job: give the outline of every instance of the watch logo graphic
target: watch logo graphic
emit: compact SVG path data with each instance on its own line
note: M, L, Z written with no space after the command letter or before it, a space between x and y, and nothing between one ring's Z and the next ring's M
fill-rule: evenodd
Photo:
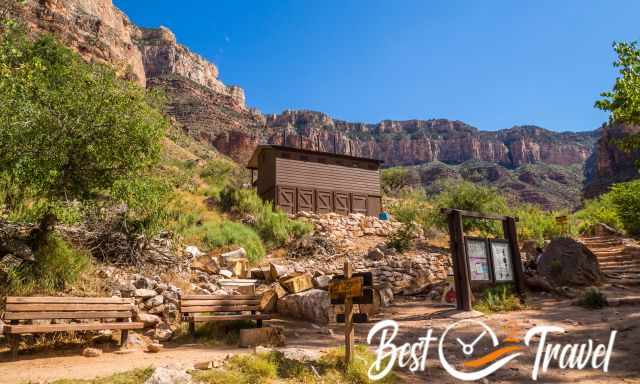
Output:
M462 351L465 356L469 356L473 355L475 347L483 338L489 337L492 346L495 348L499 346L498 338L493 330L481 321L477 320L470 319L459 321L448 326L445 330L440 338L438 349L438 353L440 361L444 369L452 376L458 379L466 381L472 381L481 379L491 374L522 354L522 352L518 352L525 348L521 346L505 346L476 359L464 362L463 366L469 368L476 368L485 367L477 371L467 372L461 371L455 368L447 359L444 352L444 345L448 335L453 329L462 324L473 324L478 325L482 328L482 332L470 343L466 343L459 337L455 339L457 343L462 346Z

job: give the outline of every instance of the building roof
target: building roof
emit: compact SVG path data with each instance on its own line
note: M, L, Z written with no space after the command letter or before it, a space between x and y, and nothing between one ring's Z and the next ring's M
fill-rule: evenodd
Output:
M367 161L381 165L384 161L377 159L353 156L344 154L337 154L335 153L318 151L293 147L280 145L259 145L254 152L247 165L247 169L258 169L258 159L261 152L268 150L282 150L290 152L302 153L314 155L321 155L329 157L352 160Z

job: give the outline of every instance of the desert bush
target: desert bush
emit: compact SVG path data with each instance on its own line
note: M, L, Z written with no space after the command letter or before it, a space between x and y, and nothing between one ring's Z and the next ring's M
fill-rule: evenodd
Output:
M144 384L153 375L154 368L150 367L147 367L119 373L109 376L86 380L82 379L65 379L53 381L51 384Z
M563 230L562 226L558 225L556 221L556 217L562 215L569 215L565 212L551 212L545 211L533 204L523 204L510 211L510 214L520 219L517 224L518 238L522 240L537 240L541 245L545 239L551 239L563 235ZM570 218L567 230L568 234L572 234L575 228L572 224L573 220Z
M389 195L395 195L407 188L414 187L420 184L420 178L417 172L414 168L400 167L395 167L391 168L383 169L381 173L381 183L383 192Z
M127 204L127 209L123 223L127 232L139 233L143 233L150 237L158 233L166 224L169 218L168 207L172 197L170 185L162 179L150 175L150 176L119 180L115 182L112 188L112 196L115 200Z
M266 202L261 199L253 189L226 187L219 195L218 199L220 207L225 211L251 217L252 225L263 240L271 247L277 247L282 246L292 239L299 238L310 232L312 228L310 224L299 220L291 220L286 213L275 208L271 202Z
M251 262L258 262L266 253L263 243L257 233L250 227L243 224L230 221L224 221L220 223L212 222L205 223L200 227L195 227L198 231L203 233L202 242L210 249L235 246L244 248L247 252L247 256Z
M62 291L77 280L83 272L90 267L90 258L88 253L75 249L58 234L50 233L47 237L46 242L35 252L35 262L25 262L15 268L10 269L7 273L7 293L22 296L28 296L36 293L49 294Z
M478 185L465 181L446 181L442 183L440 188L441 192L433 197L431 201L433 214L431 216L432 224L437 227L443 229L447 228L446 216L440 213L441 208L449 208L495 214L503 214L508 211L506 199L494 188ZM464 224L465 230L471 231L476 230L489 234L499 234L502 230L500 223L490 220L468 219L464 219Z
M601 291L593 287L586 290L578 302L578 305L590 309L599 309L609 305L606 297Z
M640 180L631 181L631 182L615 184L611 187L611 191L607 193L612 203L616 208L617 214L626 232L634 236L640 235Z
M416 227L412 222L408 222L410 223L405 223L397 230L390 234L385 244L387 247L392 248L401 253L408 251L412 247L413 241L415 235Z
M575 213L575 217L578 222L577 232L582 233L589 233L594 226L599 223L603 223L611 227L620 231L624 231L624 226L619 216L617 208L613 201L613 194L607 193L595 199L586 201L583 208Z
M474 306L474 309L486 313L507 312L522 309L522 305L518 296L514 294L512 286L508 284L504 284L489 288L484 290L480 299Z

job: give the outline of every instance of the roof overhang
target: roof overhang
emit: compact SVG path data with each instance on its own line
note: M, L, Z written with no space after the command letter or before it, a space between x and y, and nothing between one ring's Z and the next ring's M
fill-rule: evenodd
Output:
M274 150L279 150L298 153L302 153L314 155L323 155L331 157L351 160L368 161L380 165L385 162L382 160L370 158L353 156L344 154L338 154L329 152L317 151L308 149L304 149L280 145L259 145L252 155L247 165L246 169L258 169L258 160L260 155L263 151Z

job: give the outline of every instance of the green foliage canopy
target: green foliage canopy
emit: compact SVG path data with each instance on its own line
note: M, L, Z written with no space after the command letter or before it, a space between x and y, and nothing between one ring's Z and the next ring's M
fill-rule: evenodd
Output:
M6 200L15 202L28 197L45 197L50 200L89 199L102 190L110 189L116 181L130 178L156 161L159 156L160 144L167 122L161 111L161 98L128 81L119 78L114 70L102 65L86 63L76 54L50 36L43 36L31 41L22 30L10 28L3 35L0 44L0 171L4 176L0 178L10 185L19 185L15 196L5 196Z
M640 50L636 42L614 42L613 47L618 57L614 63L614 67L618 68L619 77L616 78L612 91L601 93L603 99L596 101L595 106L600 109L611 112L611 121L625 123L640 124ZM630 151L640 149L640 134L635 134L627 137L621 141L620 146L624 149Z

